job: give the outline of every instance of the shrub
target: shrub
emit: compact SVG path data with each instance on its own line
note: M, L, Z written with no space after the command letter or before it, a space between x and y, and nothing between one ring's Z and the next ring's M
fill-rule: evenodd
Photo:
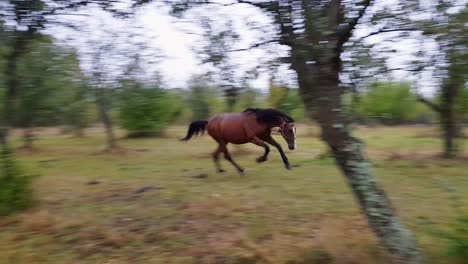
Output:
M181 108L174 95L170 94L162 89L156 88L134 87L123 92L122 104L120 110L119 115L122 127L130 132L129 136L156 136L161 134L166 129L169 124L173 122L180 113Z
M418 121L426 121L431 118L432 114L428 108L418 103L416 95L411 92L410 85L406 83L399 83L385 82L381 83L377 82L370 85L367 91L363 92L360 100L355 104L354 109L360 118L366 120L379 120L384 124L392 125Z
M204 86L197 85L192 87L191 88L191 93L189 97L188 103L192 111L192 120L204 120L210 117L210 100L213 99L213 95L209 88Z
M450 231L440 231L435 234L439 237L444 238L447 242L447 246L444 253L457 259L459 259L460 263L468 263L468 216L464 216L458 218L453 229Z
M286 87L281 86L277 86L272 83L270 83L269 95L267 99L270 107L277 109L293 117L297 121L304 121L307 119L304 111L304 107L302 99L299 93L298 89L293 89Z
M63 114L64 124L66 125L67 131L72 131L77 135L82 136L83 130L89 126L94 118L95 114L93 111L93 107L91 103L87 101L83 100L78 100L71 102L62 108Z
M14 161L11 153L7 147L3 147L0 154L0 215L7 215L12 213L15 211L26 208L31 205L32 199L31 176L26 176L19 166Z

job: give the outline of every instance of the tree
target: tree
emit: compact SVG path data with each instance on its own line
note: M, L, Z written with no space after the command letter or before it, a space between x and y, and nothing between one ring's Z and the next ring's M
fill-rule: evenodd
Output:
M15 126L23 128L24 134L24 148L33 149L33 135L32 131L35 126L60 124L63 120L65 110L64 108L74 103L75 95L80 92L79 89L82 84L82 80L77 77L81 76L77 58L73 50L64 49L52 44L48 37L43 36L42 38L30 43L28 50L18 61L18 74L21 78L19 82L19 93L17 99L17 104L14 110L16 114ZM75 111L80 112L81 109L75 107Z
M340 85L340 73L342 69L341 55L343 51L343 45L348 42L354 29L371 4L371 0L365 0L355 4L351 2L338 0L324 1L298 0L283 1L253 2L239 0L230 4L251 4L263 9L273 15L280 31L278 40L281 44L289 46L291 50L290 63L296 73L301 94L308 114L319 123L322 130L322 138L329 146L338 165L344 174L361 207L367 218L370 226L390 253L400 262L409 263L420 263L423 259L415 241L409 231L403 227L384 191L378 186L372 174L369 162L363 153L361 141L352 136L349 125L349 121L343 111L342 98L344 91Z
M90 4L98 4L102 9L107 10L117 15L125 16L130 14L118 8L118 1L96 0L72 0L68 1L58 0L42 1L44 0L10 0L4 2L0 11L0 23L2 35L6 36L5 43L7 47L6 64L3 70L5 78L5 85L6 89L4 99L3 117L0 121L0 143L7 144L8 132L16 117L14 110L17 103L17 97L19 93L18 61L27 51L29 44L41 36L40 31L45 28L47 24L53 24L70 27L74 27L72 24L53 18L62 11L65 13Z
M180 113L181 108L178 101L168 92L158 87L145 87L141 84L134 81L129 83L128 80L122 94L119 116L121 121L122 127L129 131L129 137L158 136L166 129L168 125L174 121Z
M372 18L373 24L382 24L369 34L355 39L352 44L353 49L358 48L364 50L359 54L371 54L372 61L366 60L365 56L353 56L354 60L348 60L347 64L354 64L351 68L355 73L367 75L387 75L392 73L396 70L402 70L411 74L407 78L412 78L415 86L419 88L420 80L424 80L426 76L433 75L432 83L438 85L436 100L419 95L419 100L435 112L439 117L443 138L443 156L447 158L455 157L457 150L457 138L460 133L459 124L462 113L457 112L460 92L464 87L467 79L466 74L466 59L467 55L466 46L468 42L466 35L466 7L464 3L456 0L427 2L416 5L414 1L399 0L398 5L388 6ZM396 39L416 39L420 43L418 51L413 54L407 54L409 58L415 57L402 66L395 68L387 67L384 62L388 59L383 54L394 54L393 44L385 48L388 52L382 52L381 47L374 48L378 44L362 45L367 38L378 35L385 40L385 34L391 34L387 42L392 42ZM436 43L437 48L426 48L426 44ZM364 57L364 61L356 60Z
M192 117L190 117L194 120L205 120L210 117L211 113L210 100L214 97L212 87L209 87L209 81L207 80L209 76L204 76L198 76L191 79L189 83L190 91L187 101L191 109Z
M435 103L420 96L420 101L427 105L438 114L443 132L444 144L443 156L447 158L453 158L456 154L458 150L456 140L460 135L460 129L459 124L463 119L463 112L457 112L460 108L456 104L463 104L463 90L468 79L468 69L466 62L468 58L468 53L466 49L468 42L466 23L468 23L468 10L466 7L460 12L451 15L447 10L457 4L443 3L439 3L438 9L439 18L448 21L445 23L441 23L437 20L426 23L422 27L427 35L434 35L436 39L448 65L445 69L440 69L446 71L442 78L443 78L439 93L440 99L440 103Z
M75 136L80 137L84 137L84 129L89 126L93 119L93 110L94 110L91 97L89 94L89 89L84 82L76 88L74 93L70 95L69 102L61 107L61 110L63 119L63 123L66 127L65 126L64 132L73 132Z
M363 1L355 5L337 0L333 0L329 2L314 1L293 1L293 4L285 6L278 5L277 12L280 23L283 42L291 47L292 65L298 76L299 87L304 100L305 106L310 116L319 122L322 130L322 138L329 146L338 165L344 173L352 189L369 221L370 226L376 233L384 245L399 261L407 263L420 263L421 255L414 240L398 219L385 192L378 186L372 175L369 161L363 154L361 141L352 136L349 125L349 121L344 112L342 102L343 90L340 86L341 56L343 46L349 39L355 27L364 15L366 10L371 4L370 0ZM298 11L304 19L303 27L305 32L299 35L295 33L292 21L294 15L293 11ZM358 10L357 12L350 11L351 9Z

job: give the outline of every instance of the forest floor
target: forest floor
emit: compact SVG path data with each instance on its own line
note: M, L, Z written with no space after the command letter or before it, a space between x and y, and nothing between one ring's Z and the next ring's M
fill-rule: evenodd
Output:
M229 146L235 160L246 169L246 176L239 176L231 165L222 160L222 165L227 171L223 174L216 174L210 154L216 146L213 140L207 135L188 142L177 141L185 132L186 127L172 127L164 138L136 139L125 139L120 131L119 143L123 149L110 153L101 153L104 141L102 133L92 129L84 139L60 134L55 129L41 129L34 151L19 150L16 155L26 171L39 175L34 181L35 204L31 209L0 219L0 263L226 263L237 264L260 263L388 263L389 259L378 244L342 175L335 165L332 158L319 156L327 150L319 138L317 127L302 125L298 127L297 151L285 151L294 167L290 172L284 169L277 151L272 149L268 162L257 164L254 159L264 151L255 145ZM403 222L415 235L430 263L451 263L451 259L442 253L448 242L432 233L442 230L449 230L463 211L468 212L468 146L464 146L465 152L456 160L444 160L438 156L442 148L437 127L399 126L395 127L358 127L355 134L366 142L366 153L371 158L376 179L387 193ZM20 142L17 138L14 145L19 146ZM277 138L284 145L283 139Z

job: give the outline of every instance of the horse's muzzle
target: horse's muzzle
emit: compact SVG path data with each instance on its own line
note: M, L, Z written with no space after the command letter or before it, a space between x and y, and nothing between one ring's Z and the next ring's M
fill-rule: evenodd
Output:
M294 150L295 148L295 146L293 145L288 145L289 150Z

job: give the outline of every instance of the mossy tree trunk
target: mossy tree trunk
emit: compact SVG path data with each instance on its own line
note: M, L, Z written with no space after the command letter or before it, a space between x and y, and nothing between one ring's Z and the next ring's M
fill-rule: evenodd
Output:
M291 65L297 74L300 91L309 115L319 123L322 131L322 138L328 145L339 167L344 174L348 183L368 221L369 225L384 246L399 263L421 263L423 258L416 242L409 231L403 226L384 191L377 184L372 173L370 163L363 153L363 145L360 140L352 136L347 116L343 109L342 98L344 91L340 84L340 73L342 68L341 57L343 46L349 39L355 27L364 14L367 7L371 4L371 0L365 0L356 4L360 11L350 18L345 18L343 5L340 0L323 1L302 0L287 4L280 4L269 8L276 11L276 18L280 25L281 31L281 37L280 42L291 47ZM298 14L304 19L303 30L300 34L295 28L293 21Z
M334 71L335 67L317 66L310 67L306 64L295 62L294 67L298 74L301 92L304 98L304 102L311 117L318 121L322 130L322 138L328 145L339 167L343 173L371 227L386 249L401 263L421 263L422 258L416 243L409 231L405 229L395 212L386 194L377 184L372 174L370 163L363 153L363 143L352 135L346 117L342 110L341 100L342 90L339 86L338 72Z

